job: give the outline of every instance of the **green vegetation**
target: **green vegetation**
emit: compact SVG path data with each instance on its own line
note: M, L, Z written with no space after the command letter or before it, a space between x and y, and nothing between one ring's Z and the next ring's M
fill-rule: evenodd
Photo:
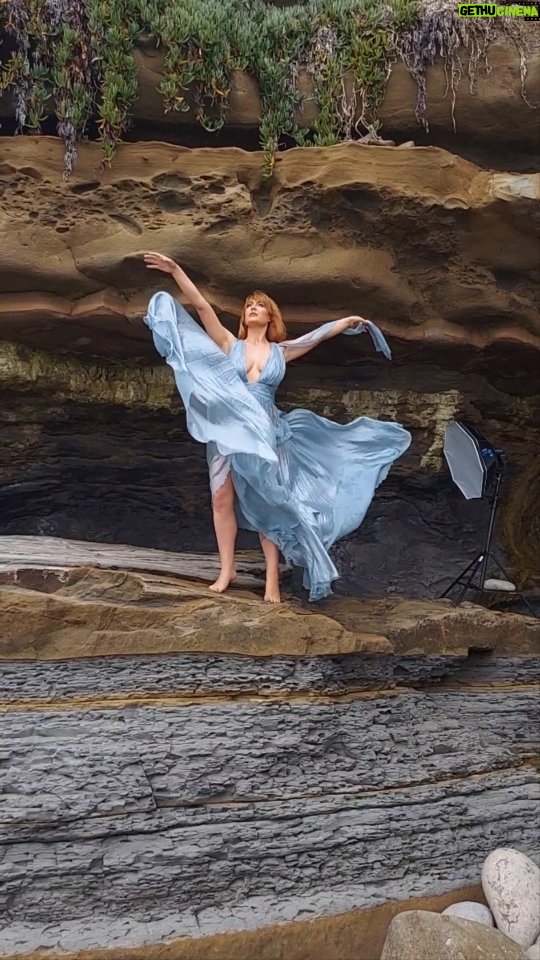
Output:
M165 51L165 70L159 87L165 111L193 109L197 120L206 130L218 131L227 120L232 74L239 69L255 77L261 94L260 142L264 153L266 174L270 176L279 139L286 135L298 144L329 145L357 137L378 138L378 114L392 63L403 60L418 84L417 117L423 123L426 109L425 71L439 54L446 59L451 97L465 68L473 85L479 61L486 58L487 47L500 22L487 19L460 20L456 6L432 3L425 7L415 0L312 0L283 8L262 0L4 0L0 5L0 31L4 52L0 66L0 93L10 92L14 98L18 132L39 133L45 118L56 113L57 131L66 144L66 176L73 170L78 140L96 129L103 148L103 163L109 164L129 124L138 86L133 52L140 37L150 38ZM295 119L305 97L298 85L301 70L312 78L318 117L310 129L299 128ZM525 54L518 38L514 37L523 63Z

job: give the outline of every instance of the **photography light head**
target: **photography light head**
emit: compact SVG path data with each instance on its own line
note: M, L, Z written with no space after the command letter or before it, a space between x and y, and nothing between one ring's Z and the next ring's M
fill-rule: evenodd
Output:
M466 421L454 421L446 426L443 450L452 478L466 499L481 498L485 496L492 482L503 467L503 458L502 451L496 449L480 433L473 425Z

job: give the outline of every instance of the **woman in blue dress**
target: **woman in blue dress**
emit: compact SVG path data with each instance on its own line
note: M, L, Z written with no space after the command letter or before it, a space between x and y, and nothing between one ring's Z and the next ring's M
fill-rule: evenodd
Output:
M244 304L237 338L222 325L213 309L186 274L171 258L155 252L144 255L147 268L169 273L198 315L204 330L170 294L161 291L151 298L145 320L151 330L157 351L169 362L185 407L188 431L195 439L206 444L215 531L221 564L220 575L210 589L221 594L235 578L235 544L238 527L258 532L266 563L265 601L280 603L279 572L280 551L288 564L302 566L310 600L318 600L332 593L331 582L340 576L328 553L332 544L357 528L363 519L377 486L385 479L393 462L405 452L412 438L400 424L361 417L344 426L300 408L284 415L275 405L275 392L284 376L287 364L311 351L318 344L340 334L357 334L368 330L377 349L390 359L389 347L377 326L356 315L331 322L294 340L288 340L279 308L269 296L256 290Z

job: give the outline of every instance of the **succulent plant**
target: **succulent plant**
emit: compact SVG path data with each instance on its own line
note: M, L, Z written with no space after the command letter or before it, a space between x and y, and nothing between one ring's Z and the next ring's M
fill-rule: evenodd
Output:
M38 135L46 118L56 114L58 134L65 142L65 174L69 177L76 159L78 142L85 137L97 137L102 143L104 164L109 164L130 123L138 89L134 53L139 37L151 38L165 53L164 75L159 85L165 111L190 111L205 130L219 131L227 119L233 71L248 71L258 82L262 106L259 130L266 177L272 174L275 155L284 138L302 145L329 145L357 137L378 138L378 113L393 62L403 60L417 83L416 114L419 122L426 126L426 70L440 54L444 59L452 105L463 69L467 69L473 87L480 62L487 64L488 45L500 29L510 31L521 59L522 81L526 72L526 47L515 19L461 19L450 0L307 0L283 8L265 0L4 0L0 5L0 49L5 51L0 62L0 95L9 90L14 99L17 131ZM300 91L299 76L302 70L311 75L318 116L310 129L299 129L296 115L306 96Z

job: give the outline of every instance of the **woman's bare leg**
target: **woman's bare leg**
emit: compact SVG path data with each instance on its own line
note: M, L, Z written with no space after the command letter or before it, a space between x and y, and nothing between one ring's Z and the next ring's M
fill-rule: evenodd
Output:
M276 545L261 534L259 534L260 540L266 563L266 583L264 599L266 602L277 603L281 602L279 582L279 551Z
M237 532L237 523L234 508L234 489L230 472L223 485L217 490L212 499L213 518L221 566L220 574L217 580L210 586L210 590L220 593L225 591L231 582L236 579L235 558L235 547Z

